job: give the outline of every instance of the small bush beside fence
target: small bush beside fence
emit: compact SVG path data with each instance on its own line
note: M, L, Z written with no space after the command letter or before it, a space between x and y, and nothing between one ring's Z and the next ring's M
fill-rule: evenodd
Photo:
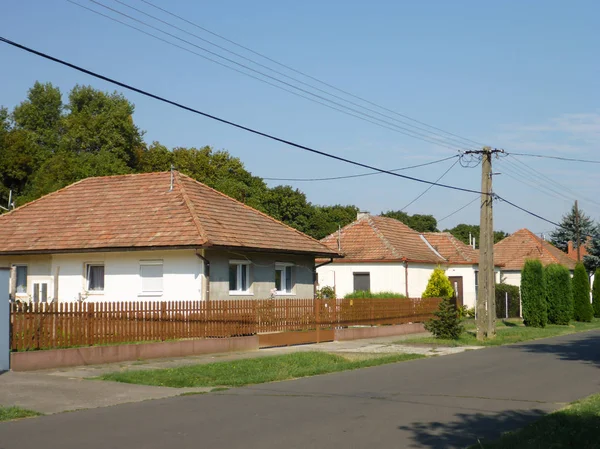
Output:
M520 293L519 288L520 287L508 284L500 283L495 285L496 309L496 315L498 319L511 318L520 318Z
M440 298L359 299L288 299L149 302L19 304L11 304L11 348L17 351L185 339L234 337L274 332L301 331L356 326L369 326L399 324L428 321L438 306Z

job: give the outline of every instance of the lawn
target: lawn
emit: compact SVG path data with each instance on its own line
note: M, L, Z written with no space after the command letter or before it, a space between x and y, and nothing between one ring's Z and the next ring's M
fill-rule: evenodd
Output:
M573 403L566 408L552 413L543 417L537 421L517 431L504 434L500 439L494 442L473 445L470 449L505 449L570 448L585 449L600 448L600 393Z
M551 337L597 329L600 329L600 319L595 318L591 323L572 322L569 326L553 325L549 325L544 328L533 328L524 326L521 320L497 320L497 335L495 339L479 342L476 338L475 324L473 320L466 320L463 324L466 330L458 340L437 339L433 337L421 337L397 341L396 344L436 344L442 346L495 346L516 343L525 341Z
M100 379L128 383L181 388L186 387L241 386L317 375L380 365L422 358L423 356L416 354L400 354L360 360L351 360L338 355L321 352L299 352L290 354L226 362L220 362L165 369L128 371L109 373L100 377Z
M40 413L33 411L24 409L17 407L4 407L0 406L0 421L5 421L22 418L30 417L35 416L39 416Z

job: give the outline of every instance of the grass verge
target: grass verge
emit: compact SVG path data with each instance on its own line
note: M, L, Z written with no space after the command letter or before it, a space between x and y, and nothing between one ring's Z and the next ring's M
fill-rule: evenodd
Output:
M39 413L31 410L23 409L19 407L11 406L13 407L4 407L0 406L0 421L7 421L22 418L37 416L42 415Z
M524 326L521 320L503 320L497 322L497 334L496 338L492 340L478 341L476 337L475 325L473 321L469 320L464 323L466 330L458 340L441 339L437 339L433 337L421 337L397 341L396 344L436 344L440 346L495 346L563 335L597 329L600 329L600 319L596 318L591 323L573 322L568 326L554 325L549 325L544 328L533 328Z
M588 449L600 447L600 394L597 394L573 403L564 409L556 411L517 431L505 433L498 441L474 445L469 449L523 449L546 448L567 448Z
M128 383L181 388L185 387L222 386L241 386L317 375L380 365L422 358L423 356L416 354L400 354L364 360L350 360L338 355L320 352L298 352L279 356L264 357L227 362L220 362L165 369L118 372L105 374L99 379Z

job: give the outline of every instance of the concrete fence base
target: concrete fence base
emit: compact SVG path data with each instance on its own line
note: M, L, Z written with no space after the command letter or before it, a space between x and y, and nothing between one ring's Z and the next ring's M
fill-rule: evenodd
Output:
M115 345L21 352L12 352L10 358L12 371L27 371L85 365L92 365L149 359L179 357L216 353L251 351L259 349L259 334L254 336L211 339L185 340L180 341ZM424 332L423 323L411 323L408 324L373 327L355 327L333 330L333 340L340 341L401 335ZM312 343L307 340L300 343ZM302 334L297 332L287 334Z

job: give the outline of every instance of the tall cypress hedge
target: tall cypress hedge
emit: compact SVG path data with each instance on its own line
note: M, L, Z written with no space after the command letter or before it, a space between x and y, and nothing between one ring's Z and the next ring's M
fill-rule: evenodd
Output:
M525 325L533 327L545 327L548 320L545 283L544 274L544 268L539 260L527 260L521 272L521 290L522 312Z
M592 292L593 302L594 316L600 319L600 267L595 272Z
M573 315L573 297L570 273L567 268L559 264L550 264L545 269L546 296L548 313L548 322L552 324L568 325Z
M584 322L588 322L592 321L594 311L591 303L590 302L590 288L588 275L582 263L578 263L575 268L573 279L574 316L576 321Z

